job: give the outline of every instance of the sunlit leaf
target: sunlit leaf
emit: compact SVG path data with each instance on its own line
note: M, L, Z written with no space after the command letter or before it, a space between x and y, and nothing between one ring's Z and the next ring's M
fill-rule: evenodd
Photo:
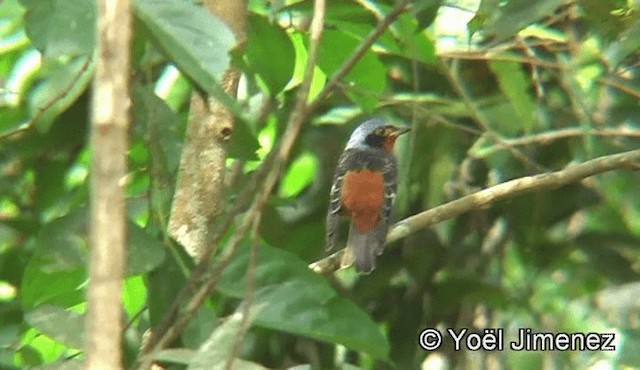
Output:
M317 158L309 153L304 153L294 160L290 165L282 181L280 189L280 195L283 197L293 197L297 195L309 185L313 180L317 165Z

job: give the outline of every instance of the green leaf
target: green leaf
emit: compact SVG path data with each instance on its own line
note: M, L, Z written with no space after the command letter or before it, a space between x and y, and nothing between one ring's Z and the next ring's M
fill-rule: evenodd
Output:
M532 98L530 90L531 88L530 80L523 70L521 65L517 63L502 61L490 61L489 66L496 76L502 92L508 99L513 107L518 116L515 121L517 126L521 127L526 132L530 132L534 128L535 120L535 110L536 104Z
M25 318L26 322L41 332L62 343L70 347L78 349L84 348L84 317L78 313L67 310L61 307L49 305L44 305L27 312Z
M270 94L274 96L281 92L292 78L295 64L295 51L292 42L287 33L276 23L269 22L267 18L254 14L250 14L248 22L248 38L246 50L246 56L247 62L252 71L256 72L268 88Z
M371 25L375 24L376 19L373 13L367 7L355 2L347 2L339 0L328 0L326 8L325 17L327 24L341 24L341 22L358 23ZM296 2L289 6L285 7L281 13L284 14L290 18L292 14L294 15L299 14L310 18L313 14L313 2L309 1Z
M348 97L361 106L363 110L370 111L375 108L380 97L386 86L386 69L372 50L368 50L345 77L343 81L347 86L346 90ZM338 71L359 45L359 41L339 31L333 30L325 30L319 52L318 65L329 77Z
M416 0L413 9L412 9L415 16L419 23L419 31L423 30L432 24L436 17L438 11L444 0Z
M127 223L127 256L126 275L129 276L142 274L150 271L161 265L165 257L165 247L163 243L132 222Z
M257 150L260 148L260 143L246 121L241 119L235 121L233 133L227 147L227 151L228 157L245 160L258 160Z
M192 348L198 348L210 336L212 332L219 323L218 316L214 309L212 307L203 305L203 306L199 308L196 314L182 334L181 336L183 344L187 347Z
M359 107L355 106L338 106L330 109L326 112L321 115L314 116L313 124L316 125L334 124L341 125L345 123L355 119L361 115L362 115L362 111Z
M565 0L540 0L536 1L524 0L512 0L505 2L499 2L495 0L484 0L483 3L487 2L491 4L483 15L486 18L481 28L487 38L497 42L510 38L527 26L553 13L555 10L566 2ZM478 25L480 21L473 24Z
M22 17L25 11L24 7L21 5L19 0L7 0L0 2L0 18L13 18L13 19Z
M162 169L163 173L167 175L176 173L178 169L182 147L182 139L180 134L178 133L179 119L175 112L170 109L166 103L155 94L151 89L136 85L134 91L134 95L136 106L134 112L137 121L142 122L145 128L149 148L155 161L154 165Z
M640 17L624 32L620 34L617 40L613 42L604 50L604 54L612 67L616 67L625 59L637 53L640 48L640 40L637 36L640 32Z
M209 337L200 347L197 352L192 358L188 370L203 370L224 369L239 335L243 335L244 325L249 326L255 320L256 316L263 308L265 304L252 304L245 314L242 309L242 306L233 314L227 318L222 324L215 328ZM241 360L235 359L233 368L250 369L264 369L264 367L246 361L242 361L242 365L238 367ZM246 313L247 317L243 317Z
M434 42L422 31L420 31L420 26L412 16L408 14L401 14L394 24L396 37L400 40L399 47L402 56L420 61L429 64L437 64L438 60L436 56Z
M186 282L187 269L183 266L191 261L182 248L175 245L170 247L172 253L169 254L169 258L165 258L163 264L148 274L147 279L149 318L150 323L154 326L158 325L178 294L181 290Z
M97 5L95 0L21 0L27 10L25 17L25 25L28 36L36 47L41 50L46 58L53 58L64 55L74 56L79 55L92 55L96 44L96 13Z
M365 312L351 301L338 296L325 279L310 271L306 263L286 251L262 245L259 252L259 264L255 270L256 286L254 305L266 304L264 308L258 315L255 321L255 325L309 337L320 340L344 345L352 349L366 352L377 358L388 358L389 344L377 326ZM225 271L218 288L222 293L235 297L243 297L246 290L247 265L249 257L249 248L243 248Z
M302 154L290 164L282 180L282 183L280 189L280 196L285 197L295 197L303 190L312 183L318 166L318 161L316 157L310 153L307 152Z
M136 15L148 29L160 46L177 65L183 73L187 75L202 89L219 100L236 114L240 115L242 111L238 105L220 86L222 75L229 65L229 51L235 46L235 40L233 34L225 24L203 8L186 1L178 0L134 0L133 5Z
M79 289L86 280L86 273L85 266L87 258L87 249L85 237L86 219L86 211L76 211L66 216L55 220L43 227L36 240L36 248L33 255L26 266L22 281L22 305L26 308L31 308L43 303L73 292L78 292L78 299L82 298Z
M67 64L57 69L41 83L35 88L30 97L30 104L31 124L35 125L40 132L47 132L55 119L75 102L86 89L93 75L95 64L92 57L83 56L76 58Z
M36 241L36 249L25 270L22 297L24 307L33 307L44 302L48 302L57 297L66 297L71 293L77 293L78 297L82 296L80 289L86 279L86 266L88 259L87 232L88 212L86 208L81 208L73 211L67 215L53 221L43 227ZM160 265L165 257L164 245L135 224L128 222L126 276L137 275L150 271ZM72 301L68 304L78 303Z

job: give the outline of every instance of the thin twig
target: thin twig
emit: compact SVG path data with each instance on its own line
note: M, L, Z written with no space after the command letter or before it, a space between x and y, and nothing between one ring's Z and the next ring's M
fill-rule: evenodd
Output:
M546 144L558 140L571 137L590 136L613 137L621 137L640 138L640 130L636 130L622 127L614 129L595 129L573 128L568 128L529 135L512 139L503 139L500 145L495 145L481 150L483 157L503 149L503 144L510 147L534 144Z
M634 89L630 86L628 86L619 81L604 77L603 77L596 80L600 82L601 83L617 89L621 91L638 99L640 99L640 91Z
M404 12L409 1L407 0L398 0L396 4L386 16L378 22L375 29L363 40L354 52L344 63L341 67L331 78L309 106L309 111L315 111L324 100L353 68L358 61L369 51L374 42L386 31L388 27L398 16Z
M407 218L395 224L389 233L387 239L387 243L393 243L427 227L477 209L488 207L500 201L518 196L528 192L552 189L574 183L591 176L618 169L637 169L640 161L640 149L621 153L599 157L580 164L570 165L562 170L554 172L519 178L487 188ZM340 268L340 263L343 249L321 260L308 265L314 272L325 274L330 273Z
M461 51L450 51L446 52L438 53L438 57L443 59L466 60L498 61L511 62L530 65L540 67L544 67L554 69L564 70L566 68L558 63L545 61L530 57L521 57L513 55L509 55L493 54L483 51L459 52Z

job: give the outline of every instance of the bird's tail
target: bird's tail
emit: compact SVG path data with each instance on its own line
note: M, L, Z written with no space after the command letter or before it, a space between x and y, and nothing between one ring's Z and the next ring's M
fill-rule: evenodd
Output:
M347 248L341 262L342 268L354 264L357 272L364 273L370 273L376 266L376 257L382 253L384 240L380 238L377 228L366 233L361 234L356 230L354 225L351 224L348 237Z

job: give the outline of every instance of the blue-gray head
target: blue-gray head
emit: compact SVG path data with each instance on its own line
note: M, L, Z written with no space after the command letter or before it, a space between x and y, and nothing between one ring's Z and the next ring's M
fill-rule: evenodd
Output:
M407 127L400 127L388 124L381 119L375 118L366 121L358 126L351 135L345 149L355 149L378 148L383 149L389 152L393 152L393 147L398 136L409 131L411 129Z

